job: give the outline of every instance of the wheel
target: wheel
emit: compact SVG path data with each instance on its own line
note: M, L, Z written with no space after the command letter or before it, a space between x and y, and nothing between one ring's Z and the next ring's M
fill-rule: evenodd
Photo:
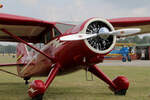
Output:
M45 92L45 85L43 81L41 80L35 80L31 83L30 83L28 91L28 95L33 99L31 100L42 100L43 98L43 96Z
M126 58L124 56L122 59L122 62L126 62Z
M32 97L32 100L43 100L43 94L39 94L34 97Z
M122 90L113 92L116 94L114 95L126 95L127 90L125 89Z
M113 90L115 95L126 95L126 93L129 87L129 82L127 78L123 76L119 76L113 80L113 82L116 86L118 88L114 89Z

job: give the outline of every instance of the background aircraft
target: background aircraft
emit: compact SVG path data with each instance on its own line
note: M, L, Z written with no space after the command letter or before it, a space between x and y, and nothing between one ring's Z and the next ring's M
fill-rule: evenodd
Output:
M121 59L122 59L123 62L130 61L131 61L132 56L136 55L135 54L135 44L131 43L116 43L115 47L109 54L105 56L105 58L112 59L118 59L116 58Z
M131 61L131 57L129 55L129 48L127 47L123 47L119 50L113 50L109 53L112 54L120 54L122 57L122 62L126 62L126 60Z
M27 84L30 77L39 76L48 76L45 82L38 80L34 80L31 84L30 82L28 93L31 98L35 100L41 100L46 90L53 80L56 75L62 75L66 74L82 69L86 70L92 73L109 85L110 89L116 94L121 95L125 95L127 90L129 86L129 82L127 78L123 76L119 76L113 80L109 79L95 64L103 62L104 56L108 54L114 47L116 43L116 37L122 37L135 34L140 32L141 33L149 32L150 30L149 28L144 28L149 26L150 18L148 17L125 18L111 19L106 20L101 18L91 18L85 21L78 25L73 25L56 22L49 22L37 19L26 17L0 13L0 41L21 42L17 46L17 63L9 64L1 64L1 66L12 66L17 65L18 76L25 79ZM46 45L41 49L37 49L29 43L42 43ZM26 47L25 44L30 47L36 51L35 53L29 52ZM124 27L127 29L122 29Z

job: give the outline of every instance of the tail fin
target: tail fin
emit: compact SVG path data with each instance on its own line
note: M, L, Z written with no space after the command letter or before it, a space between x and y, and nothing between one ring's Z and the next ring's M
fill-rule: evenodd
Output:
M17 61L17 63L26 63L27 58L29 55L29 53L25 44L21 43L19 43L16 48L17 53L16 51Z

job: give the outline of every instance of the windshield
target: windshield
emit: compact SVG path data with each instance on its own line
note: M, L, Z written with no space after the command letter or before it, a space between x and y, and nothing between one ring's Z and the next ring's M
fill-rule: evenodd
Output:
M64 33L69 29L75 26L73 25L68 24L64 24L58 23L60 24L56 24L56 26L61 33Z

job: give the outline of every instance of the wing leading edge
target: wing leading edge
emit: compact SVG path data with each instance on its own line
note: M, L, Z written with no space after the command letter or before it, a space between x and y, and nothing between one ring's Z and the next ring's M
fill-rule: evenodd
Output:
M130 28L140 28L141 30L141 32L139 33L135 33L137 34L141 34L150 33L150 17L129 17L125 18L121 18L109 19L108 20L115 28L115 29Z
M40 40L43 35L44 34L50 30L50 29L56 25L56 22L50 22L37 19L33 18L20 16L12 15L8 14L0 13L0 29L4 29L14 34L19 37L28 42L34 43L38 43L42 41ZM150 17L131 17L127 18L123 18L109 19L107 20L116 28L114 29L131 28L141 28L142 31L139 33L135 33L137 34L150 33ZM6 34L2 31L0 31L0 41L4 41L17 42L16 40Z

